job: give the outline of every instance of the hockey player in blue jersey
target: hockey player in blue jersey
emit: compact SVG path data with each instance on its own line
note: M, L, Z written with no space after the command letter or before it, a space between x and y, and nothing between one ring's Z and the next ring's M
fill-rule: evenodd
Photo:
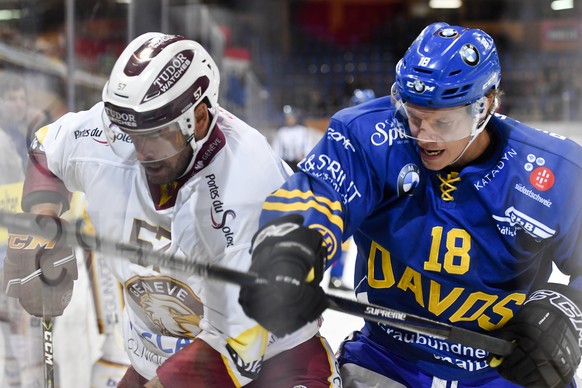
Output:
M341 256L341 242L353 235L358 251L355 272L355 294L360 301L389 307L515 342L515 351L502 358L479 349L367 321L362 329L343 341L338 354L345 387L575 387L574 375L579 364L582 324L582 147L559 135L535 129L495 112L500 103L500 64L494 40L482 30L436 23L425 28L397 64L395 81L390 95L335 113L323 138L300 164L300 170L264 201L260 228L254 238L252 271L272 281L265 287L242 287L240 299L246 313L274 332L283 334L317 318L328 305L320 285L322 268ZM569 285L548 283L553 263L570 278Z

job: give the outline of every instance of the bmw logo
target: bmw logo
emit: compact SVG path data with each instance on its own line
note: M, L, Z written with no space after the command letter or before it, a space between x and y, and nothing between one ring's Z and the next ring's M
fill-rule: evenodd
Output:
M418 80L415 80L413 86L414 90L418 93L422 93L426 90L426 86L425 85L422 81Z
M479 62L479 54L477 50L474 45L469 44L465 44L461 49L460 53L462 58L464 62L470 66L474 66L478 64Z
M439 31L439 35L444 38L453 38L457 36L458 34L457 30L452 28L445 28Z
M398 197L406 195L412 196L420 183L420 178L419 169L417 165L411 163L402 167L400 171L398 176L397 187L397 193Z

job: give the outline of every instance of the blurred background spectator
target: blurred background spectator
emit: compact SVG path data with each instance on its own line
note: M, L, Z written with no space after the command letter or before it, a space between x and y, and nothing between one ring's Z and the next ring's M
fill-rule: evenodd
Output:
M28 147L34 131L44 125L48 124L52 118L48 111L33 106L29 100L27 88L24 77L20 74L12 71L6 71L0 74L0 127L7 133L11 140L16 152L24 159L26 158Z
M298 112L290 105L283 106L283 125L279 127L272 142L272 147L276 154L280 157L295 171L297 171L297 165L307 154L313 147L317 139L314 131L301 124L299 121Z
M502 111L524 121L582 121L582 58L580 44L582 37L582 4L577 0L280 0L267 2L256 0L88 0L76 8L72 0L60 0L16 2L0 0L4 10L0 16L0 58L0 66L16 66L47 76L59 78L66 86L60 91L69 110L89 106L97 99L113 60L131 37L148 30L182 34L202 42L218 60L224 77L221 93L222 105L272 136L278 126L280 107L287 104L302 112L305 124L323 130L331 113L348 104L354 90L367 87L379 95L386 95L392 82L395 62L424 25L436 20L486 29L495 39L500 49L503 70L501 86L507 93Z

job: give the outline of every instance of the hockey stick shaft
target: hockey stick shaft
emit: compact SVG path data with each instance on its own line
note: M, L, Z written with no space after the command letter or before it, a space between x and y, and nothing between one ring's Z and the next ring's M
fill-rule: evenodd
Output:
M473 331L430 319L377 305L364 303L340 297L335 295L326 294L330 304L329 308L338 311L363 318L364 319L397 328L458 343L471 347L485 350L495 355L504 356L508 355L512 352L516 345L511 342L485 334Z
M44 369L44 378L45 388L54 388L54 371L53 342L53 323L52 318L48 317L43 317L41 321L43 341Z
M212 264L200 263L143 246L99 239L82 231L82 220L70 225L59 222L57 218L27 214L15 214L0 212L0 224L14 232L37 235L53 240L63 239L67 244L97 251L115 256L127 258L141 265L155 265L189 274L215 279L238 285L265 285L268 281L251 272L243 272ZM442 339L485 350L499 356L505 356L511 353L515 344L489 335L468 330L419 316L409 314L381 306L364 303L328 294L329 308L338 311L397 328Z

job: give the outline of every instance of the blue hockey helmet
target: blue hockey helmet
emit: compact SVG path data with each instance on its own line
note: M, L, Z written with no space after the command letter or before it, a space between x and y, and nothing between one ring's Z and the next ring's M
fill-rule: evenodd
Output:
M433 108L446 108L469 105L479 100L492 89L498 88L501 76L501 70L497 50L493 39L482 30L450 25L446 23L440 22L427 26L410 46L396 67L396 79L392 92L404 103L409 102L416 105Z
M362 103L364 103L376 98L375 93L372 89L356 89L353 94L351 98L351 105L353 106L358 105Z

